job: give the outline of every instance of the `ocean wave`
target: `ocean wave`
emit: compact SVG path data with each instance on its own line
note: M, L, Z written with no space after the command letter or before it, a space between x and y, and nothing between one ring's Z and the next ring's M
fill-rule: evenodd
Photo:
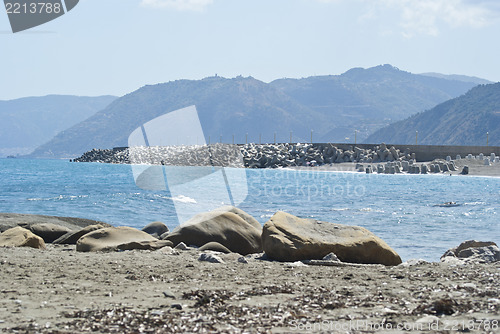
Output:
M175 202L186 203L197 204L197 201L194 199L183 195L179 195L171 199Z
M375 209L371 208L367 207L369 208L363 208L359 209L359 211L364 212L369 212L382 213L386 212L383 210Z
M90 196L88 195L60 195L55 197L41 198L42 197L34 198L28 198L25 200L30 201L51 201L68 200L75 200L81 198L87 198Z

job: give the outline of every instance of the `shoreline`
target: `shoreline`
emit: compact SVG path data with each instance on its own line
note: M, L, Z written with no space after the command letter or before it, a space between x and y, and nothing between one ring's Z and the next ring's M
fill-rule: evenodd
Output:
M245 256L247 264L240 262L237 254L217 254L225 263L198 262L200 251L194 249L182 251L173 250L82 253L74 251L74 246L59 246L49 245L47 250L12 248L2 249L3 257L0 261L3 297L0 301L0 331L8 331L50 333L92 332L103 333L132 333L142 329L154 333L199 332L237 333L248 332L298 333L314 331L341 332L342 326L351 326L351 331L369 333L406 333L410 327L425 332L447 331L463 324L469 326L467 331L474 333L494 333L500 317L500 263L463 265L448 263L407 262L394 267L361 265L340 267L320 266L260 260L257 255Z
M38 241L47 241L30 247L1 247L0 272L0 332L45 333L208 333L244 333L361 332L365 333L450 332L463 324L463 331L475 333L496 333L500 326L500 254L494 242L468 241L446 251L437 263L413 258L402 263L400 257L389 248L385 258L372 249L386 249L382 239L380 247L364 244L371 249L370 261L356 261L357 249L348 254L339 251L339 259L333 252L322 258L311 253L309 257L282 258L269 240L275 225L300 236L308 235L293 231L306 221L282 212L275 214L275 221L262 230L248 226L248 236L256 234L263 245L249 251L233 249L239 245L210 246L205 241L190 247L191 232L167 231L166 237L153 236L165 233L162 224L152 223L141 231L125 227L107 228L98 221L79 219L72 225L70 217L39 216L1 213L6 228L31 222L29 229L37 233ZM259 223L240 209L227 207L234 213L225 217L254 226ZM306 222L319 231L327 232L322 222ZM312 234L310 243L318 242L325 234ZM228 226L224 219L211 226ZM50 242L54 232L62 236ZM80 239L64 243L76 234ZM288 248L290 254L300 249ZM38 223L38 218L45 219L43 224ZM292 226L288 219L297 220ZM125 243L118 247L117 240ZM175 241L177 237L187 243Z
M469 160L461 159L463 160L455 160L456 166L460 168L466 165L469 166L469 175L461 175L460 170L438 173L416 174L407 173L385 174L379 174L382 175L394 175L411 176L416 175L439 176L448 176L451 174L452 176L475 177L489 177L500 178L500 164L486 166L482 163L474 162L470 163ZM330 165L325 165L314 167L308 167L304 166L296 167L290 167L282 168L282 170L309 171L340 172L339 173L345 172L348 173L364 174L356 170L356 163L345 163L342 163ZM418 162L417 164L425 163L423 162ZM372 173L376 175L380 173Z

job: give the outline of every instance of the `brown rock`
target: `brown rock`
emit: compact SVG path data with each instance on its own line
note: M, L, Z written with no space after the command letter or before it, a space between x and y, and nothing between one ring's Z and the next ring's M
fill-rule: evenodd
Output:
M38 224L34 224L29 227L30 231L43 239L45 243L51 243L55 240L69 232L73 231L67 227L51 223L40 223Z
M223 207L207 213L202 213L195 216L177 228L167 235L166 240L170 240L176 245L182 242L188 245L194 245L200 247L210 242L217 242L226 247L232 252L239 253L243 255L261 252L262 248L261 241L261 234L262 230L257 221L258 229L255 223L256 221L247 214L240 210L232 207Z
M223 206L213 211L216 211L231 212L237 215L248 223L253 226L258 230L262 230L262 225L253 217L244 211L238 208L231 206Z
M311 219L302 219L283 212L277 212L269 221L264 224L262 236L263 248L268 258L281 261L294 261L320 259L332 252L336 254L339 259L344 262L368 264L399 265L402 261L398 254L383 241L365 228L318 221Z
M155 237L156 238L160 238L160 236L164 234L169 232L168 228L164 223L156 221L149 224L145 226L142 230L142 231L147 233Z
M231 251L226 247L217 242L210 242L204 245L199 248L199 251L205 251L209 250L211 251L215 251L228 254L229 253L231 253Z
M159 240L146 233L130 227L111 227L94 231L87 234L82 237L77 241L76 248L77 251L85 252L96 251L110 251L121 250L121 248L132 249L133 245L137 245L138 249L143 249L141 243L146 242L154 242Z
M450 257L454 257L458 258L462 260L473 262L483 262L490 263L500 261L500 250L495 242L489 241L486 242L473 240L469 240L462 242L459 246L450 249L445 252L441 257L441 261L447 261Z
M75 245L80 238L85 235L93 231L104 228L105 226L98 224L94 225L91 225L79 230L75 232L69 232L64 235L53 241L54 244L68 244Z
M44 249L46 248L44 240L40 237L34 234L30 231L24 228L20 227L14 227L0 234L0 247L28 247L40 249Z

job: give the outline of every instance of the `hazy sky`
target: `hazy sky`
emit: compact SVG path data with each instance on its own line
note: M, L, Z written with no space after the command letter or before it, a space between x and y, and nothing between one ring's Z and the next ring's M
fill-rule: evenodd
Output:
M267 82L281 77L303 77L328 74L340 74L353 67L370 67L387 63L412 73L434 72L472 75L500 82L500 1L496 0L80 0L79 5L65 15L53 21L25 32L12 34L5 10L0 9L0 59L1 63L0 100L27 96L53 94L98 95L124 95L144 85L180 79L199 79L216 74L226 77L251 76Z

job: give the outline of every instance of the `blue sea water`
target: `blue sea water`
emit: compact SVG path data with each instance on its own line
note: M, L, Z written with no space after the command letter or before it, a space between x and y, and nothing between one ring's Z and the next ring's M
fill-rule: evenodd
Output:
M429 175L384 175L342 172L275 170L252 170L245 170L248 195L239 206L264 224L278 209L302 217L365 227L383 239L400 254L403 259L418 258L435 261L448 249L465 240L472 239L500 242L500 178L463 176ZM92 163L70 163L65 161L47 160L0 159L0 212L11 212L76 217L100 220L114 225L129 226L140 228L153 221L164 221L171 229L178 225L174 201L191 203L188 196L173 197L168 191L154 191L144 190L136 186L130 166ZM439 207L434 205L451 201L462 204L456 207Z

